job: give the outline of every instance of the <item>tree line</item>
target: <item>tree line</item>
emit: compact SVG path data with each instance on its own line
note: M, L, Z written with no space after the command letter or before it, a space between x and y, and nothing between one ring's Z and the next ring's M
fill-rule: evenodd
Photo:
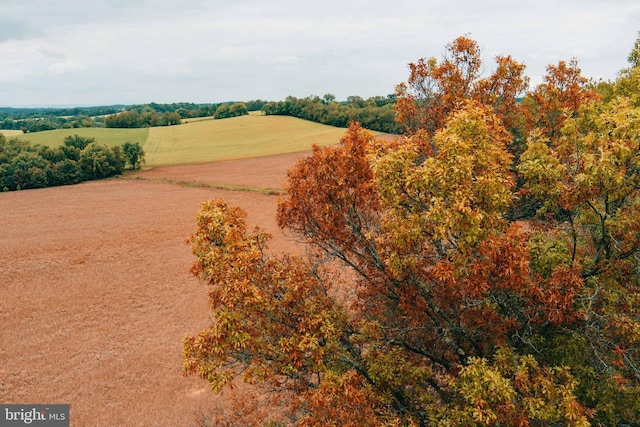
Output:
M16 108L4 107L0 108L0 129L15 130L21 130L24 132L34 132L64 128L71 128L94 127L104 126L104 116L114 113L123 109L124 105L114 105L112 106L88 107L60 108Z
M65 137L63 145L56 148L40 145L33 145L29 142L16 138L6 138L0 133L0 191L9 191L75 184L83 181L105 178L121 174L127 167L131 169L138 169L144 161L144 151L138 143L125 142L122 146L109 147L95 142L94 138L87 138L76 135Z
M139 104L129 106L119 105L96 107L55 108L0 108L0 129L15 130L21 130L25 133L59 129L95 127L134 128L156 126L165 126L179 124L183 119L212 116L217 119L240 116L252 111L261 110L267 102L262 100L254 100L246 102L231 102L204 104L182 103L161 104L157 103Z
M248 114L248 108L246 104L242 102L232 103L206 104L200 105L186 103L172 104L157 104L153 103L149 104L131 106L125 111L110 115L105 118L105 126L111 128L133 128L163 126L168 126L180 124L183 119L213 116L214 119L220 119L240 116Z
M216 392L232 386L238 377L257 388L284 412L267 421L257 413L220 413L211 423L232 419L239 425L464 426L632 426L640 424L640 37L629 54L629 66L612 82L588 82L575 60L549 65L541 84L531 89L524 65L510 56L497 56L493 71L485 74L477 41L461 36L448 45L443 59L428 58L409 64L409 78L395 88L396 119L404 131L396 140L377 140L357 122L350 125L339 145L316 148L287 172L286 195L278 202L277 221L280 227L307 245L301 254L276 254L267 249L271 235L246 223L246 212L219 199L203 202L190 240L195 260L190 270L207 286L212 322L198 334L184 337L183 372L203 377Z
M363 127L372 130L395 134L401 133L403 129L399 123L395 121L395 95L370 97L366 100L358 96L349 96L346 101L338 102L333 94L326 94L322 98L313 95L305 98L288 97L283 101L266 103L263 108L266 115L287 115L333 126L346 128L350 122L355 121L361 123Z
M334 126L346 128L351 121L357 121L368 129L397 134L404 131L395 119L395 95L376 96L365 99L358 96L349 96L346 101L336 101L335 96L328 93L321 98L314 95L304 98L288 97L283 101L267 101L258 99L244 102L231 102L204 104L187 103L187 102L163 104L153 102L145 104L136 104L128 106L118 105L102 107L70 108L0 108L0 129L21 130L26 133L65 128L100 127L121 128L134 128L176 125L189 118L211 117L220 119L245 115L250 111L263 111L268 115L287 115Z

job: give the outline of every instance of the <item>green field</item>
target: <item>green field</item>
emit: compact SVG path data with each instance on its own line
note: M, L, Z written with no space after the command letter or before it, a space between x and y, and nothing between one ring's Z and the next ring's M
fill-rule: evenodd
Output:
M312 144L325 145L337 143L346 130L290 117L276 116L248 115L240 117L217 120L198 121L176 126L151 128L145 147L147 165L196 163L227 159L255 157L309 150Z
M48 145L54 147L62 144L65 136L76 134L85 137L93 137L97 142L112 146L122 144L127 141L140 143L146 152L146 166L177 164L199 163L227 159L249 158L309 150L313 144L326 145L337 143L344 134L345 129L320 124L291 117L279 116L268 116L252 114L244 116L219 120L189 120L181 125L138 129L118 129L96 128L63 129L19 135L21 139L29 140L33 144Z
M76 134L83 137L92 137L98 143L110 146L122 145L126 142L145 144L148 138L149 132L149 128L131 129L93 128L74 128L72 129L59 129L47 131L15 135L21 139L29 141L33 144L47 145L51 147L56 147L62 145L65 137Z

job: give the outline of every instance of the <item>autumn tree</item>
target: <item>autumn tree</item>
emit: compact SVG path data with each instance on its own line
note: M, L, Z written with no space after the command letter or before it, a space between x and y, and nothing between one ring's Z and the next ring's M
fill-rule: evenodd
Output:
M557 65L549 65L543 82L535 90L528 94L524 102L526 107L527 131L536 130L552 141L559 136L566 119L575 117L580 107L598 99L599 97L596 91L588 85L588 79L582 76L577 60L573 59L568 64L564 61L560 61Z
M603 104L586 89L575 65L550 67L550 74L524 105L514 99L526 82L521 67L507 57L498 60L498 70L488 79L479 79L479 52L474 41L462 37L449 46L446 61L425 60L413 65L409 85L399 87L397 109L409 132L397 141L378 140L354 122L338 145L315 149L288 172L285 198L278 205L278 224L308 245L304 255L273 255L267 248L270 237L258 228L248 229L245 212L220 200L203 204L191 242L196 259L191 271L208 285L213 321L209 328L184 340L184 371L206 378L217 392L239 377L268 391L273 399L286 404L291 422L306 426L337 425L508 425L631 425L640 421L640 110L624 96ZM521 196L530 199L535 212L529 221L517 221L509 214Z
M553 145L541 134L533 134L519 168L527 183L525 187L540 203L532 247L539 259L538 263L549 263L551 258L557 263L579 272L581 281L575 309L580 321L567 330L558 331L546 338L545 357L571 367L580 381L579 392L584 401L597 410L598 418L608 425L639 420L640 339L640 291L638 279L640 256L640 109L633 107L627 98L619 98L606 104L595 104L582 108L577 116L566 120L557 142ZM549 266L540 265L547 271Z
M448 46L443 60L439 62L435 57L420 60L409 64L410 74L407 82L399 84L396 89L396 119L410 134L420 131L426 132L431 136L442 127L450 114L460 108L467 100L475 100L494 110L501 118L507 129L518 136L522 136L522 127L521 106L517 101L519 97L524 95L529 85L529 78L524 75L525 66L509 56L499 56L495 58L497 66L489 77L480 77L483 70L479 44L468 37L464 36L456 39Z

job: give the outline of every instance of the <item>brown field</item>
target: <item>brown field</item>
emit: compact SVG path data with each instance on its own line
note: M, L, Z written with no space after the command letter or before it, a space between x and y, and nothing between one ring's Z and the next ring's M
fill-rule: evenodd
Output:
M182 339L185 333L196 333L209 323L206 288L187 272L194 258L184 240L195 228L195 214L203 200L220 197L249 211L249 225L258 224L274 234L272 250L296 250L296 245L277 228L274 219L278 197L249 191L228 191L203 187L207 184L229 184L244 187L281 188L286 171L301 154L288 155L199 165L155 168L121 178L56 188L0 193L0 326L0 403L70 403L72 426L192 426L194 414L224 401L225 397L212 395L205 381L180 375ZM182 186L168 181L182 181Z

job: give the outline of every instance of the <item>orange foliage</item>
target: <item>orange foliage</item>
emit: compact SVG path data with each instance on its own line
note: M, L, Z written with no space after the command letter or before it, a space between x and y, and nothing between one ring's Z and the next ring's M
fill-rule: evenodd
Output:
M556 65L548 65L547 74L544 78L544 82L529 94L525 102L528 108L527 113L527 130L539 129L548 139L553 139L558 136L566 118L572 117L579 111L580 107L588 103L600 99L594 89L590 89L585 85L589 80L582 76L575 58L568 63L561 61Z
M516 99L529 85L522 66L508 57L497 57L498 67L489 78L479 79L479 49L475 42L463 36L450 44L444 61L422 60L410 65L409 83L398 85L397 115L409 134L393 142L378 141L354 122L338 146L318 148L288 172L287 196L278 203L278 223L309 244L307 257L269 257L263 251L269 237L258 230L247 231L243 212L220 201L205 204L198 217L198 232L190 239L197 259L192 271L207 284L215 322L209 329L185 340L185 372L200 374L218 390L241 373L247 382L266 384L292 398L292 418L301 425L580 425L625 422L640 418L640 253L640 111L622 98L603 105L586 85L575 62L549 67L546 79L521 105ZM537 214L524 229L508 217L519 192L527 196ZM347 301L333 298L335 287L352 295ZM345 275L328 275L329 267L347 270Z
M524 75L524 65L517 62L509 56L496 56L497 67L493 74L486 78L479 78L482 65L478 43L467 37L459 37L447 46L447 53L443 61L439 64L435 58L421 59L417 62L409 64L410 74L408 81L397 86L396 91L396 121L404 126L410 135L422 129L432 135L443 127L449 115L464 106L466 101L475 100L489 108L502 119L503 123L509 131L513 132L521 126L521 108L517 101L518 97L524 94L529 84L529 78Z

